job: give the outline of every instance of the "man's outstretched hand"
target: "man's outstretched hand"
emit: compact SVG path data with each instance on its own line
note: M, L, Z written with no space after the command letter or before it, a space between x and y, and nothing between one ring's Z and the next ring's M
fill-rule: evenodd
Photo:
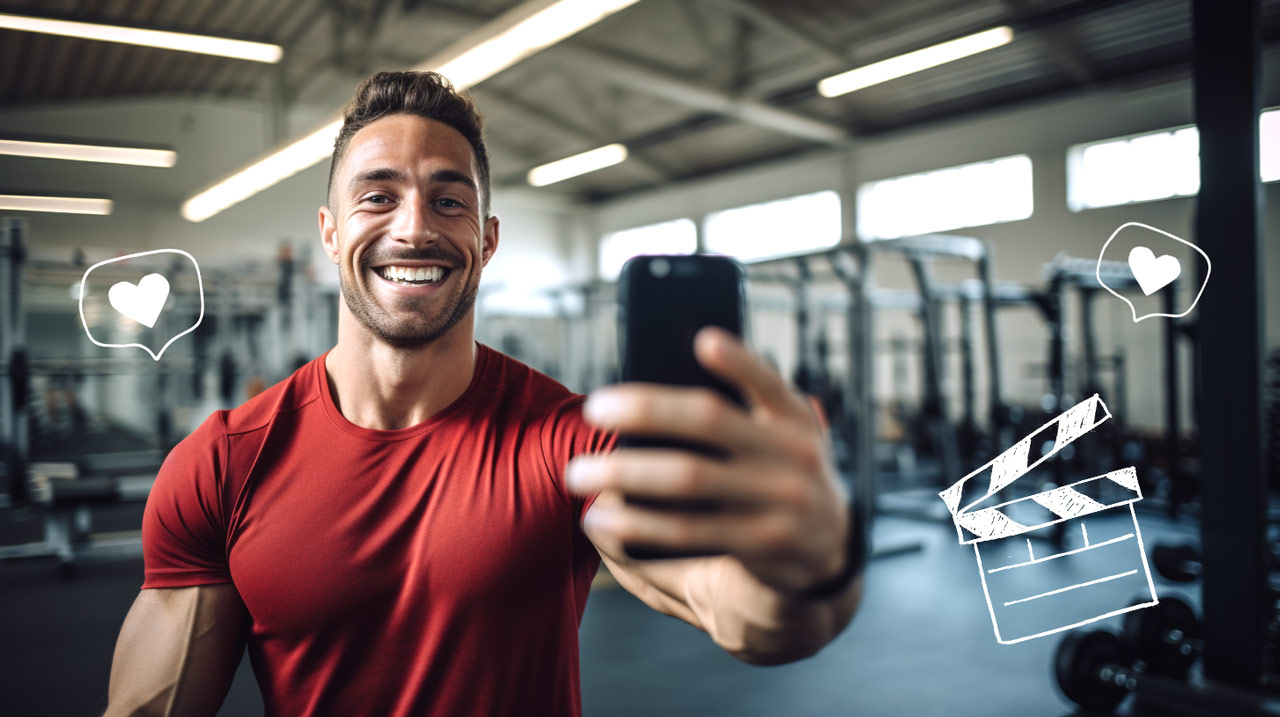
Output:
M727 456L718 460L675 449L621 449L607 455L574 458L567 468L569 489L585 494L612 488L634 496L668 499L720 499L729 509L705 515L652 510L622 503L593 506L586 517L588 533L622 541L680 550L722 551L738 559L744 568L762 583L785 593L799 593L838 576L845 566L850 516L846 491L836 476L825 431L806 400L790 388L777 372L726 331L711 327L701 330L695 340L695 356L706 369L738 389L749 405L745 411L710 389L634 383L616 385L593 392L584 407L584 418L598 427L623 434L675 438L720 448Z

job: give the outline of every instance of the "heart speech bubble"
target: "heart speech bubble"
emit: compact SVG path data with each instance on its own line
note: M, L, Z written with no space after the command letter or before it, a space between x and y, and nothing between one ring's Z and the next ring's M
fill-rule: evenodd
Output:
M1134 323L1153 317L1180 318L1190 313L1195 307L1207 284L1212 265L1208 255L1196 245L1162 230L1136 222L1128 222L1116 229L1104 244L1100 253L1096 276L1098 283L1110 293L1123 301L1130 307ZM1204 278L1190 304L1185 311L1176 314L1155 312L1138 315L1138 311L1132 302L1107 283L1102 274L1101 270L1108 246L1125 229L1133 231L1144 230L1190 247L1204 259L1205 265ZM1148 297L1168 287L1183 274L1183 266L1177 257L1166 253L1159 256L1148 245L1155 237L1146 236L1141 245L1133 246L1128 253L1128 266L1141 291Z
M89 267L82 277L79 294L79 311L82 324L90 341L96 345L108 348L136 347L145 350L156 362L174 341L195 330L202 322L205 309L202 280L198 263L190 253L174 249L161 249L131 254L102 261ZM157 351L142 343L106 343L96 339L85 317L84 303L90 274L104 265L147 256L166 253L180 255L189 260L194 268L200 302L199 316L191 326L169 338ZM170 281L161 273L148 273L135 283L124 281L115 282L107 293L108 302L113 309L129 319L153 330L170 294Z

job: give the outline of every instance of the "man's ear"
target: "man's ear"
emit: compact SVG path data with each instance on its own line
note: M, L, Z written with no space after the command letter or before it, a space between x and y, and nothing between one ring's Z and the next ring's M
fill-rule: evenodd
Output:
M336 265L340 258L340 250L337 233L337 223L331 211L325 206L320 206L319 211L319 226L323 247L330 261Z
M499 218L495 215L488 218L485 222L482 251L482 269L488 263L497 249L499 242Z

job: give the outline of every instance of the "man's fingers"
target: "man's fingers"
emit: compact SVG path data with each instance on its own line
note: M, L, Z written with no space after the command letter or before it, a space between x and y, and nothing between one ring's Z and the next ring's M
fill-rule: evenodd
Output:
M759 453L777 443L766 430L754 424L746 413L709 389L632 383L602 388L592 393L584 407L584 417L595 425L621 434L654 437L664 437L694 442L740 454Z
M740 556L758 556L784 552L796 529L787 513L775 510L725 511L708 514L648 509L628 505L592 507L585 518L585 527L589 534L623 543L686 551L728 552Z
M566 479L571 490L576 493L587 494L614 488L630 495L653 498L682 499L714 499L753 504L773 504L786 499L785 482L779 481L776 473L763 465L750 467L756 470L701 457L684 451L652 449L627 449L600 456L581 456L570 462L566 471Z
M707 370L723 379L740 390L751 406L764 408L779 414L795 416L810 416L809 410L800 397L792 391L785 381L774 369L753 353L736 337L724 330L716 327L705 327L695 337L695 354L698 360Z

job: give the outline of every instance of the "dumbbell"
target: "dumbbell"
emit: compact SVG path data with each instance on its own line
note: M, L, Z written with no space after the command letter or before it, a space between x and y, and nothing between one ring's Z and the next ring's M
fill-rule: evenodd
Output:
M1266 628L1267 660L1266 668L1269 673L1280 675L1280 590L1276 590L1273 586L1269 594L1271 611Z
M1203 642L1200 638L1200 628L1195 611L1185 602L1175 597L1163 597L1156 606L1127 612L1124 619L1123 636L1130 653L1143 662L1146 671L1184 681L1202 651Z
M1113 712L1137 686L1140 677L1133 668L1133 658L1124 642L1114 633L1106 630L1072 631L1059 643L1054 660L1054 669L1057 682L1064 695L1073 702L1087 709L1102 712Z
M1177 545L1157 544L1152 551L1152 562L1160 575L1173 582L1192 582L1200 578L1203 568L1199 550L1191 544Z
M1154 547L1151 554L1152 562L1158 573L1166 579L1175 582L1192 582L1199 579L1203 571L1203 560L1199 549L1189 544L1177 545L1159 544ZM1280 570L1280 554L1273 550L1268 557L1270 569L1274 571Z
M1077 704L1088 709L1106 712L1114 710L1148 673L1183 681L1202 650L1198 620L1191 607L1178 598L1165 597L1155 606L1129 612L1125 616L1123 637L1106 630L1069 633L1058 646L1054 662L1057 681L1065 696ZM1144 665L1141 672L1134 667L1139 660Z

